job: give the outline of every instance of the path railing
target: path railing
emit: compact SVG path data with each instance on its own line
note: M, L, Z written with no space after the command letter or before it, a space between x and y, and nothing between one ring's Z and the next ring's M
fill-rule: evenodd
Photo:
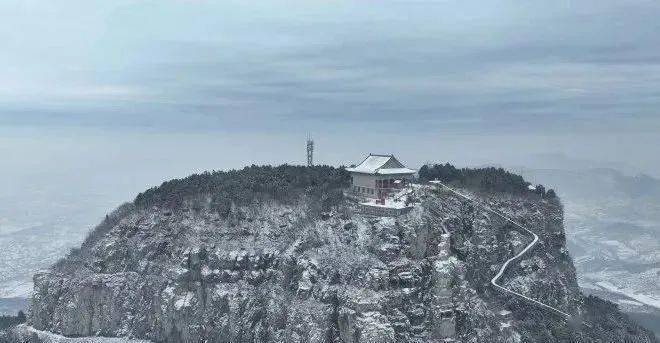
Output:
M524 226L515 221L509 217L484 205L477 201L465 195L464 195L439 181L429 181L442 186L451 192L475 204L485 210L500 217L501 218L526 232L530 234L533 238L532 242L516 255L508 259L501 267L496 275L491 279L490 283L497 289L504 292L521 298L541 307L552 311L568 319L571 315L554 307L507 288L497 283L505 272L508 266L513 262L521 258L522 256L536 245L539 239L536 234Z

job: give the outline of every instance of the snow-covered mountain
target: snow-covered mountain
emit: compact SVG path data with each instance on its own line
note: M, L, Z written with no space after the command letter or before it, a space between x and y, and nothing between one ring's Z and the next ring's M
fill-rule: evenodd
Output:
M161 187L150 189L106 218L78 249L46 271L35 275L35 292L28 326L19 327L4 338L11 342L31 337L35 343L51 339L44 331L67 336L122 336L162 342L428 342L575 342L617 341L656 342L652 334L635 324L613 305L593 297L584 297L577 286L575 270L565 245L562 207L557 199L540 198L536 193L522 194L465 192L497 211L503 212L533 229L540 238L535 248L505 274L502 284L571 314L571 321L521 299L504 295L488 283L505 260L524 247L531 238L505 221L452 193L419 187L414 210L397 218L373 217L359 213L357 205L340 193L348 183L348 174L328 167L284 167L251 167L241 171L208 173L164 183Z

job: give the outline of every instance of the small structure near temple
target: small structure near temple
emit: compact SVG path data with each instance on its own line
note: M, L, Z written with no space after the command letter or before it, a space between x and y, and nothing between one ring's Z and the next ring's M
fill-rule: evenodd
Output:
M411 208L408 203L408 198L412 190L408 185L413 178L416 171L412 169L407 168L392 155L381 155L369 154L359 165L346 169L351 175L351 187L348 193L365 201L360 203L362 212L367 214L385 216L395 216L408 212Z

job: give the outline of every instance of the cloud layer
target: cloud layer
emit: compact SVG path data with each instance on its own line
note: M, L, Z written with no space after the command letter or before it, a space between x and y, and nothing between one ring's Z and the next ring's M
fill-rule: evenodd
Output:
M387 129L405 124L414 128L478 132L501 132L538 129L563 131L658 130L658 105L660 101L660 46L656 41L660 26L660 4L654 1L512 2L508 1L464 2L443 1L323 2L268 2L154 1L124 1L111 2L68 1L61 3L6 1L0 6L4 20L0 27L0 38L6 47L0 58L0 107L2 124L145 125L191 129L277 129L294 121L311 130L320 125L372 125Z
M514 154L555 152L625 163L660 176L660 163L650 159L660 141L660 45L656 44L660 27L660 4L656 1L435 1L133 1L42 1L10 0L0 3L0 42L0 128L17 128L47 128L109 132L199 134L226 137L266 137L250 149L259 150L283 141L292 148L310 132L323 142L331 163L358 158L364 151L405 152L417 164L430 157L464 162L516 160ZM287 153L265 155L260 161L290 160ZM494 141L508 142L483 149ZM423 153L416 150L421 144L428 148Z

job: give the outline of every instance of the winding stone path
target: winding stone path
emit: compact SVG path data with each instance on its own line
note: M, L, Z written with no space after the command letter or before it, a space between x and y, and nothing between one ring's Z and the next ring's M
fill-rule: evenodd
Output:
M498 290L514 295L532 303L554 312L568 319L571 315L554 307L507 288L498 283L498 282L505 272L508 266L513 262L520 259L523 255L537 244L539 238L536 234L527 228L513 220L509 217L484 205L477 201L455 190L439 181L435 180L429 182L442 186L451 192L473 203L479 207L491 213L496 215L528 233L533 237L532 242L527 245L524 249L514 256L508 259L501 267L496 275L491 279L490 283Z

